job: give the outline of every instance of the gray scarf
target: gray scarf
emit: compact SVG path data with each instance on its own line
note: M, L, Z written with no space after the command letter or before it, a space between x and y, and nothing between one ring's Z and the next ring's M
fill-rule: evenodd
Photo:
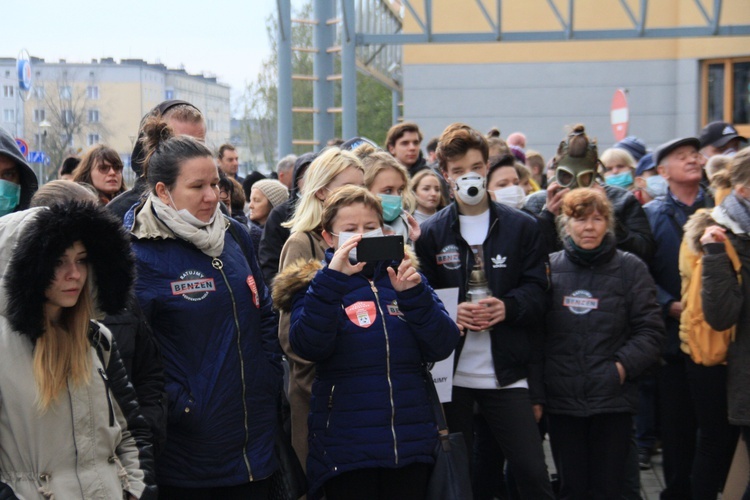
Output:
M736 195L737 194L733 191L723 200L722 205L725 209L727 214L742 230L746 234L750 234L750 201Z
M220 212L215 215L213 222L204 228L197 228L183 220L174 208L162 202L153 192L150 196L150 200L155 212L156 216L180 238L185 240L191 243L204 253L212 257L219 257L223 251L225 230L226 230L225 221ZM217 212L220 210L217 204Z

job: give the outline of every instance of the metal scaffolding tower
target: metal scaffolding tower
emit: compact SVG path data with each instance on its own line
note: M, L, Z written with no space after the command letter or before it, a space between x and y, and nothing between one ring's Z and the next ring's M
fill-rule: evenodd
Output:
M464 32L436 32L433 28L433 0L314 0L314 20L298 20L314 24L314 48L307 49L315 52L314 76L308 77L314 84L314 102L312 108L295 108L295 111L314 113L314 139L292 139L292 131L291 7L290 0L277 0L279 23L279 74L278 123L279 155L291 153L293 144L310 144L318 151L334 133L334 113L342 112L342 135L346 139L357 135L356 94L356 72L358 68L393 90L393 122L399 119L401 95L401 47L405 44L436 43L494 43L542 41L686 38L720 36L750 36L750 25L733 25L720 22L723 0L711 0L712 10L708 12L702 0L692 0L705 23L697 26L671 26L663 27L646 25L649 0L637 0L638 9L633 9L629 0L603 0L624 11L632 26L620 29L576 29L574 16L576 0L566 0L567 12L562 13L557 0L547 0L545 5L559 22L560 30L512 31L504 28L502 22L503 0L463 0L468 5L475 4L488 26L488 31ZM403 33L403 18L407 10L418 28L410 33ZM333 82L341 81L341 105L335 107ZM341 74L333 75L334 55L341 53ZM487 4L494 4L494 9L487 10Z

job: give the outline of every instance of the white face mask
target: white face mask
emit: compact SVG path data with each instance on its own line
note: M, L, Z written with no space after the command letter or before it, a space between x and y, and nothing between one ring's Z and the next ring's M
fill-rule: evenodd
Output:
M471 172L453 181L455 194L457 195L459 199L468 205L476 205L481 202L484 197L486 192L485 183L486 178L474 172Z
M215 211L208 222L204 222L196 217L186 209L177 210L173 199L171 195L170 191L166 190L172 204L172 206L183 221L199 229L204 228L208 226L213 223L219 210L218 203Z
M525 194L524 189L517 185L511 185L494 191L495 199L497 202L511 207L520 209L525 198Z
M339 240L339 244L337 248L341 247L344 244L351 238L357 235L361 234L363 238L367 238L383 236L382 228L377 228L377 229L364 233L346 232L342 232L338 234ZM349 260L352 262L357 262L357 258L356 247L349 252Z

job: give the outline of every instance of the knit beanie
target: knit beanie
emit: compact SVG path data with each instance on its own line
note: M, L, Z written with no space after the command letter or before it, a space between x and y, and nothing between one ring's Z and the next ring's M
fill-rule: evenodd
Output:
M614 148L622 149L630 153L637 162L647 153L647 146L642 140L635 136L629 136L624 139L614 144Z
M289 198L289 194L288 190L284 184L277 180L267 179L266 179L255 182L252 186L253 189L257 189L261 191L271 203L272 207L276 207L284 202Z

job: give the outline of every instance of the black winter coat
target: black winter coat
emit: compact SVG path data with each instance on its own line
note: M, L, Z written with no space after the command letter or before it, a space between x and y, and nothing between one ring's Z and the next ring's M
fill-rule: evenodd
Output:
M566 240L564 250L553 254L550 261L552 274L553 304L547 315L547 328L544 344L544 376L547 400L545 410L551 413L582 417L605 413L636 412L638 397L636 377L658 360L664 333L664 327L656 297L656 288L645 264L635 255L617 250L613 236L606 236L602 253L590 264L585 263ZM622 363L626 373L626 381L621 386L615 361Z
M493 327L491 334L492 355L497 379L502 387L525 378L534 378L529 366L541 362L541 344L537 341L549 300L549 284L546 265L547 257L540 239L539 229L534 218L523 212L488 200L490 211L490 226L483 247L487 277L492 294L505 302L506 319ZM415 244L421 270L433 289L459 287L459 302L464 302L470 273L474 265L474 253L461 235L457 205L455 201L422 224L422 234ZM461 337L454 363L457 363L466 337ZM534 380L530 380L530 390L534 385Z
M158 345L153 338L151 330L136 300L131 296L127 307L118 313L106 316L102 323L110 329L117 344L128 377L136 392L142 415L147 421L151 430L154 455L158 456L166 441L167 399L162 359Z
M750 238L747 234L736 235L727 230L727 235L738 255L742 266L740 271L742 283L738 280L731 262L722 244L704 245L705 253L703 258L702 291L701 296L705 319L715 330L724 330L736 324L735 340L729 346L727 354L727 381L729 422L734 425L743 426L750 426L750 353Z

